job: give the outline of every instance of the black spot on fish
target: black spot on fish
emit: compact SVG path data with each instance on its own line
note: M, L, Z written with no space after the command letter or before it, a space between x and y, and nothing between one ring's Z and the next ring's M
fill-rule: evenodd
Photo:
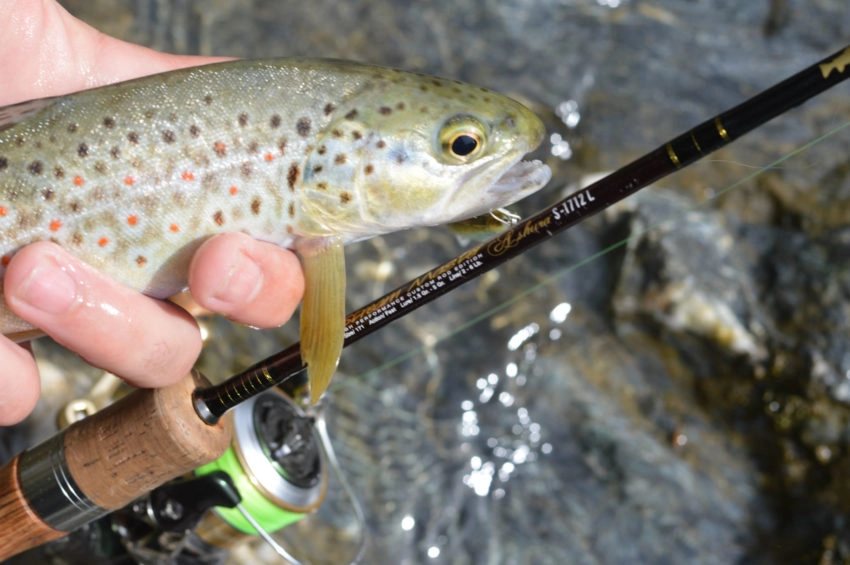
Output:
M345 154L337 154L334 158L334 163L337 165L341 165L346 163L347 158Z
M289 206L288 207L288 214L290 218L294 218L295 216L295 208L294 203L290 202Z
M78 128L78 124L74 123L72 123L67 126L67 131L70 133L74 133L76 132Z
M141 255L137 255L136 262L139 267L143 267L145 266L147 262L147 258Z
M357 118L358 117L358 113L357 109L352 109L352 110L348 112L345 116L345 118L349 120L353 120Z
M383 140L378 140L376 144L376 146L378 149L382 149L386 147L386 142Z
M205 96L203 100L205 104L209 105L212 103L213 99L213 97L209 94Z
M284 155L286 151L287 142L286 138L283 138L279 141L278 148L281 155Z
M120 147L118 146L113 146L110 150L110 154L114 159L118 159L120 156Z
M319 182L318 184L317 182L317 189L322 190L327 190L328 186L327 187L327 183L323 182Z
M136 144L139 142L139 134L134 131L127 133L127 137L131 144Z
M393 112L391 108L386 106L383 106L379 108L379 110L380 114L385 115L389 115Z
M248 121L248 114L246 113L241 113L238 117L238 124L243 127L247 125Z
M253 173L252 165L250 162L246 161L241 166L241 172L243 176L249 176Z
M293 191L295 190L295 186L298 181L300 173L299 167L297 163L292 163L288 171L287 178L287 182L290 190Z
M103 124L107 129L111 129L114 127L115 123L113 118L111 117L105 117L103 120Z
M194 124L190 126L189 131L190 135L194 138L198 137L200 133L200 129L196 124L195 126Z
M349 203L352 199L352 197L350 193L346 191L342 191L340 195L340 203L345 204Z
M106 165L103 162L99 161L97 162L96 162L94 167L96 172L102 174L106 173L107 169Z
M71 212L75 213L79 211L80 207L80 205L78 201L72 201L69 206Z
M23 136L18 136L16 139L16 145L19 147L21 147L25 145L26 141Z
M54 168L54 175L57 179L61 179L65 177L65 172L63 168L58 166Z
M261 201L259 197L255 197L252 199L251 206L251 210L254 215L258 215L260 212L261 205Z
M259 149L259 145L257 141L253 141L249 144L248 149L249 153L255 154L258 153Z
M364 173L367 175L371 174L374 172L374 168L372 164L367 164L364 168Z
M317 153L320 155L324 155L326 152L327 151L326 146L322 145L317 149Z
M428 91L428 87L425 85L420 85L419 89L423 92L427 92Z
M174 143L176 140L176 136L174 132L170 130L166 130L162 132L162 140L166 143Z
M213 214L213 221L217 224L215 225L222 226L224 223L224 218L223 213L220 209Z
M72 234L71 240L73 244L77 246L81 245L83 241L83 236L80 232L76 231Z
M335 138L341 138L343 135L342 131L338 129L334 129L333 131L332 129L332 136Z
M270 122L270 126L275 129L281 126L282 120L280 116L276 114L271 117Z
M145 110L144 117L149 120L153 118L155 115L155 111L151 109L150 109L146 111Z
M402 111L406 108L406 106L404 102L399 102L398 104L397 102L396 108L397 110Z
M312 172L315 174L321 173L323 169L323 166L321 165L317 165L312 168Z
M302 117L297 120L296 127L296 131L300 136L304 137L308 136L311 130L311 123L310 119L306 117Z
M42 173L43 165L41 161L33 161L28 168L29 172L34 175L38 175Z
M357 130L354 130L352 133L352 137L354 140L358 140L362 139L363 136L361 132Z
M89 149L86 143L82 143L77 147L77 152L80 157L84 157L88 156Z
M331 114L335 109L335 106L331 103L327 103L324 107L323 111L326 116Z
M52 199L54 195L54 191L50 188L46 188L42 190L42 196L44 200L48 201Z
M4 157L0 157L0 170L5 170L8 166L8 159Z

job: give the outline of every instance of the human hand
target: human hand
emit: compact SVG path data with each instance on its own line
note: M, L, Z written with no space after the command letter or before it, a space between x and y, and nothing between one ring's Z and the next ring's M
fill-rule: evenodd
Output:
M6 300L13 311L94 365L110 371L139 387L160 387L176 382L188 372L200 352L201 340L197 325L187 313L175 305L143 296L84 264L53 243L43 242L28 246L14 255L7 268L4 283ZM6 0L0 4L0 69L10 69L13 80L0 82L0 105L76 91L138 76L216 61L209 58L176 56L160 53L106 36L68 14L53 0ZM303 293L304 280L298 259L293 253L239 234L224 234L207 240L197 251L190 266L189 285L194 300L203 307L256 327L273 327L288 321ZM11 425L24 419L33 409L40 391L38 371L29 349L0 336L0 425Z

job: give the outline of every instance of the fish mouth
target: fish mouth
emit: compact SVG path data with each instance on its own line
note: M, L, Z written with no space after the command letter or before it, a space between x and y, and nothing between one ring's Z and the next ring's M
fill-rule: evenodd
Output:
M516 197L508 203L512 203L543 187L551 179L552 173L550 168L538 159L529 161L519 161L510 167L492 184L488 187L487 192L501 197L512 192Z

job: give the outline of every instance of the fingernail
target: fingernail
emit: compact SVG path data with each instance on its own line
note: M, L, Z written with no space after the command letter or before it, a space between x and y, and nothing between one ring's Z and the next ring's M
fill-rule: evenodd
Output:
M53 257L46 257L32 270L15 294L18 299L43 312L55 315L67 312L76 300L77 292L76 284L65 268L57 263Z
M259 265L249 256L242 251L235 253L234 259L224 278L214 294L215 298L224 302L235 304L244 304L252 301L261 290L263 282L263 273Z

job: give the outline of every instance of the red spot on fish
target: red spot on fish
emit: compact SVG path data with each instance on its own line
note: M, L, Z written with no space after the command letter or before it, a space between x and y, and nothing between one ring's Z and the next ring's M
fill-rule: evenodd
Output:
M266 153L265 156L265 160L270 162L271 161L275 158L274 157L271 153Z
M105 247L111 241L106 237L101 237L98 241L98 245L101 247Z
M11 256L9 255L3 255L0 259L0 264L4 267L8 266L9 262L10 264Z
M84 179L80 176L78 175L74 177L73 181L74 185L79 186L83 185L84 183Z
M127 175L124 180L124 183L129 186L133 185L135 181L135 180L132 176L128 175Z
M183 180L188 181L193 181L195 177L194 178L194 174L188 171L186 171L181 174Z
M214 143L214 150L216 154L220 157L224 157L226 154L226 146L223 142L219 141L218 141Z
M129 215L126 221L128 225L133 226L137 225L138 221L138 216L136 215Z
M4 206L0 206L0 217L5 216L8 214L8 208Z
M239 191L239 189L235 186L231 186L229 190L230 194L232 195L236 195ZM1 213L0 215L2 215Z
M169 226L170 231L173 232L177 232L179 231L179 227L177 224L173 223Z
M50 222L49 229L54 232L59 230L61 228L62 224L61 220L54 220Z

